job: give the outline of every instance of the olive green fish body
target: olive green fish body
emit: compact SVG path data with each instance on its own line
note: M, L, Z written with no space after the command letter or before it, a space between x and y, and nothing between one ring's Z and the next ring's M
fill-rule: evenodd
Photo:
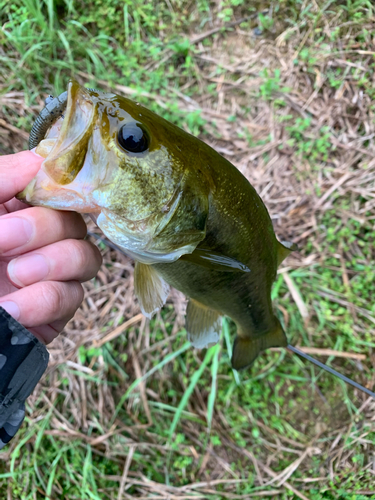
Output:
M272 309L271 290L278 264L294 247L290 245L284 246L277 241L268 212L254 188L234 166L206 144L134 102L115 94L86 89L73 82L68 87L66 108L63 117L54 122L35 151L46 158L39 173L18 197L32 204L89 214L109 239L136 261L134 276L135 293L144 314L150 316L164 305L171 284L189 297L185 327L194 346L204 347L218 341L222 315L229 315L237 324L238 336L235 342L232 361L234 368L242 368L252 363L260 351L272 346L286 346L285 335ZM37 133L45 128L39 119ZM51 115L44 110L41 115Z
M276 239L268 212L259 196L250 184L235 167L218 155L209 167L212 190L209 199L209 211L206 228L206 236L191 255L186 255L172 264L153 264L154 268L161 274L166 281L200 304L219 313L231 317L237 325L239 337L249 341L261 338L265 339L270 334L268 342L275 345L286 345L286 341L279 322L272 311L271 288L276 276L279 248L283 248ZM213 266L203 266L195 262L195 255L202 249L235 259L247 267L249 271L216 270ZM245 364L250 364L258 352L256 342L253 353L247 352ZM237 367L243 363L238 360Z

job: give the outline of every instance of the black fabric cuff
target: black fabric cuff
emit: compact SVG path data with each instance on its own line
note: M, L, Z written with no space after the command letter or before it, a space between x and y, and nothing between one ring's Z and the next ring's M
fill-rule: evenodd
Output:
M0 306L0 450L7 444L16 433L22 424L25 414L25 400L31 394L47 367L49 358L49 354L45 346L31 333L11 316Z

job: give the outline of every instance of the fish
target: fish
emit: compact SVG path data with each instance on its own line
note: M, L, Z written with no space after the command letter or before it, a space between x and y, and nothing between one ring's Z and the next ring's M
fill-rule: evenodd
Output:
M164 306L171 285L187 296L186 327L188 338L195 348L205 348L219 342L223 315L234 320L237 332L232 351L232 367L237 370L250 367L261 352L271 347L287 347L286 334L272 306L271 291L279 264L297 247L292 243L280 242L276 237L267 208L254 188L238 169L210 146L136 102L114 93L85 88L72 79L64 94L54 99L50 97L30 136L30 144L44 159L41 169L36 176L17 197L32 205L89 214L107 238L135 261L134 276L134 290L143 314L149 318Z

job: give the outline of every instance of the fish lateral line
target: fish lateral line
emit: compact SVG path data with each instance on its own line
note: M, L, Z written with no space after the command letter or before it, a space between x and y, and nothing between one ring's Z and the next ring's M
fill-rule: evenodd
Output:
M286 348L289 351L298 355L319 367L339 378L348 384L360 390L375 399L375 393L349 378L332 368L300 350L292 345L288 344Z

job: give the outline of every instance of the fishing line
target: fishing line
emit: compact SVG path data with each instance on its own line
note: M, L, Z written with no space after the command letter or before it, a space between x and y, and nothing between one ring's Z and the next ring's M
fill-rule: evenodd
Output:
M288 344L286 349L300 356L333 375L339 378L344 381L348 384L362 391L368 395L375 399L375 393L358 383L343 375L334 369L310 356L292 345ZM120 248L112 243L106 238L98 235L88 230L88 235L93 237L102 242L114 250L118 251L123 254L126 255L124 251Z
M117 251L124 255L128 257L124 251L119 247L111 242L106 238L99 235L90 231L87 231L87 235L90 236L94 237L99 243L101 242L105 244L105 245L109 247L113 250Z
M360 390L364 392L370 396L375 399L375 393L371 391L363 386L338 372L332 368L319 361L291 345L287 345L287 350L288 350L304 358L317 366L334 375L338 377L347 383Z

